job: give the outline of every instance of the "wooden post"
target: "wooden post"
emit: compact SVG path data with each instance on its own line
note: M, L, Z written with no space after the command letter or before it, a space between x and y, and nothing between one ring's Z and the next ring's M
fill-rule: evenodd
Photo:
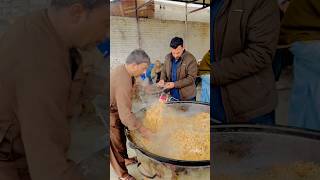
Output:
M138 12L138 5L137 0L135 0L135 11L137 26L138 40L138 47L141 48L141 37L140 26Z

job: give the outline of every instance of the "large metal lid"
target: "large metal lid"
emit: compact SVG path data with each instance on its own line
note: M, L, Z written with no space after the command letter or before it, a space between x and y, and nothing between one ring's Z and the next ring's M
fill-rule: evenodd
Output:
M302 165L306 163L311 163L318 166L320 162L320 134L319 132L276 126L242 125L217 125L211 127L211 141L213 149L213 172L214 176L225 175L227 174L230 177L248 177L253 174L267 174L275 167L282 167L286 168L296 163L301 163Z

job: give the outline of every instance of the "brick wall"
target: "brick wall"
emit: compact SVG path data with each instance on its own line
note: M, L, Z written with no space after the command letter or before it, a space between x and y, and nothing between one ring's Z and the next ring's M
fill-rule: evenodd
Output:
M189 51L198 59L202 58L203 56L210 47L209 39L210 37L209 23L188 22L188 32L185 36L185 23L182 21L168 21L153 19L140 19L141 41L141 48L147 52L153 61L157 59L163 61L166 54L170 52L169 42L175 36L181 36L185 41L185 45L188 51ZM134 49L139 47L138 40L137 24L135 18L121 17L112 16L110 19L111 27L110 31L111 43L111 68L112 68L119 64L124 62L129 53Z

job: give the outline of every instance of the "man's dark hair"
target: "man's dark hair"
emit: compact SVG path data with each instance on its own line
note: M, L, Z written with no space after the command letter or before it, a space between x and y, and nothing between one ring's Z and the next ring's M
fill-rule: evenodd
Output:
M178 48L177 47L181 45L183 48L183 39L179 37L175 37L171 40L170 44L170 47L174 49Z
M90 9L95 9L93 8L98 7L105 4L106 5L110 4L108 0L52 0L51 2L51 6L56 7L58 8L71 6L72 4L79 3L83 4L85 8Z

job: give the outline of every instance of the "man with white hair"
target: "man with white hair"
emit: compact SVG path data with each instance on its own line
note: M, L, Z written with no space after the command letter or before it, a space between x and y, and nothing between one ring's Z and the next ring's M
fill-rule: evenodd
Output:
M47 9L41 10L21 18L5 32L0 41L0 160L0 180L83 180L85 176L76 170L74 162L67 158L67 153L70 146L70 132L69 121L72 116L72 108L78 98L83 78L81 58L76 50L94 47L106 37L109 21L108 0L52 0L51 6Z

